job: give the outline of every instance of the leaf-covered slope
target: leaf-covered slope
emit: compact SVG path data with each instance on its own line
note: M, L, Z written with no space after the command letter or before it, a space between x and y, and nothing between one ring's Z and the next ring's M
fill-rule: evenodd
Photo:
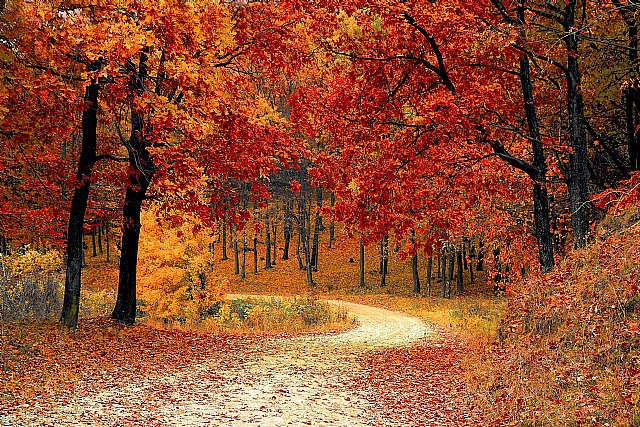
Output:
M639 385L640 379L640 296L638 290L640 278L640 214L636 208L619 217L607 218L599 228L597 242L586 249L574 252L550 275L514 285L510 292L508 307L498 332L502 340L490 354L484 378L477 378L481 394L497 425L563 426L568 425L640 425Z

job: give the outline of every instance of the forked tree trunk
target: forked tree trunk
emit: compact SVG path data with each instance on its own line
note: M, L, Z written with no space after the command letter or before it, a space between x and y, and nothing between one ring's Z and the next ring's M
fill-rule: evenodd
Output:
M141 112L137 111L132 102L131 109L131 133L128 144L130 173L123 208L123 230L121 247L120 270L116 303L111 318L130 326L135 322L136 310L137 262L141 224L140 220L142 204L156 169L147 147L147 142L144 136L144 119ZM132 76L130 86L133 93L137 95L142 95L147 74L147 48L140 55L138 74Z

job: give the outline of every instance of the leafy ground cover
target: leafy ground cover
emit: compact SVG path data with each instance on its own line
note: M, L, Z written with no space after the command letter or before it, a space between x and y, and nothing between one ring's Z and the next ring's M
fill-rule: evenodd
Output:
M636 208L621 216L607 218L597 230L598 241L586 249L574 252L564 260L552 274L515 284L509 293L507 308L498 330L501 339L485 353L484 363L476 367L476 376L471 378L478 396L490 410L492 422L503 425L543 426L606 425L640 425L640 312L639 308L640 266L640 217Z
M81 386L89 384L98 388L123 387L132 377L163 369L164 366L178 367L198 363L209 358L215 358L232 363L233 359L229 353L230 348L242 349L253 339L216 334L197 334L192 332L158 329L143 325L132 327L122 327L105 318L83 319L78 330L71 331L55 323L47 322L27 323L13 322L0 325L0 413L18 405L30 406L35 401L45 410L52 399L59 403L83 393Z

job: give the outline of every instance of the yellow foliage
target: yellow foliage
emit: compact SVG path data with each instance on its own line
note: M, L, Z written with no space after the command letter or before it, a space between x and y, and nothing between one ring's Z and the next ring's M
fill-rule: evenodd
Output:
M205 232L193 232L194 219L178 227L164 227L156 221L154 211L145 212L143 220L145 224L141 234L138 273L139 300L142 310L152 318L183 323L198 320L201 306L219 298L222 283L213 276L213 259L208 249L209 237Z

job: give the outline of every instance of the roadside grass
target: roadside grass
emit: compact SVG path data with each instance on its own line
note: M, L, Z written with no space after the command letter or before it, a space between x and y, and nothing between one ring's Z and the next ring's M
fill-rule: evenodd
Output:
M280 297L258 296L243 296L230 299L219 299L200 307L196 312L196 317L185 317L177 321L168 321L164 319L147 315L141 318L144 323L157 327L230 334L289 335L328 333L340 332L354 326L355 320L349 317L344 306L335 306L312 296Z

